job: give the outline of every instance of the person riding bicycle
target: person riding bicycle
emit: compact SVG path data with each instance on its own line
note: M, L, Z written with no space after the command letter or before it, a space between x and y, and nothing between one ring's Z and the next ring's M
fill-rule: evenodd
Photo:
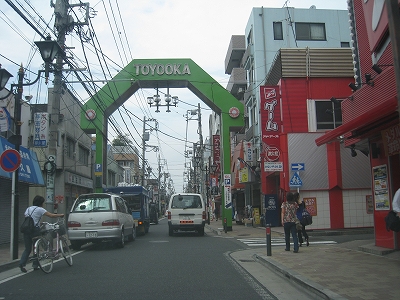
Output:
M45 200L42 196L37 195L33 200L33 205L27 208L24 214L25 217L30 216L34 219L35 228L33 234L24 233L24 242L25 248L23 252L20 260L19 267L22 272L26 273L27 271L25 267L32 249L33 242L32 239L34 237L40 235L40 221L42 216L44 215L51 218L64 217L64 214L57 214L51 213L44 209L43 207ZM33 269L36 270L38 269L38 265L37 260L34 260L32 264Z

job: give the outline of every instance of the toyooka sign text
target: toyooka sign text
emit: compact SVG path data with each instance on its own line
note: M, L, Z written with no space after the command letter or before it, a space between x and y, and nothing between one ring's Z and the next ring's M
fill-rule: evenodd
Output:
M146 76L148 75L152 76L157 75L190 75L191 73L190 68L188 64L153 64L136 64L138 65L134 65L135 72L137 76L142 75Z

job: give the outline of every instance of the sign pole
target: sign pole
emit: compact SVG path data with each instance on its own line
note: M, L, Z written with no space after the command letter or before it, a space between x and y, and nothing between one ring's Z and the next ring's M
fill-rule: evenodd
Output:
M15 170L12 174L12 186L11 209L11 227L10 246L10 256L11 260L14 260L14 256L13 252L14 246L14 221L15 203L15 172L16 174Z

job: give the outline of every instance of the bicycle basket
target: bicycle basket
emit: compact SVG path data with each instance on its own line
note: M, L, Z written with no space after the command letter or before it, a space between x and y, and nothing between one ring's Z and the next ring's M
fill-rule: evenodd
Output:
M59 224L59 227L58 232L60 236L63 235L67 234L66 233L66 228L64 224Z

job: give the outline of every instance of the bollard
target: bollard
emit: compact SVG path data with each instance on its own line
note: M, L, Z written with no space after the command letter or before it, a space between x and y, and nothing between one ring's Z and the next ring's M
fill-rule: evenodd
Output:
M271 246L271 224L266 224L266 240L267 252L267 256L271 256L272 255Z

